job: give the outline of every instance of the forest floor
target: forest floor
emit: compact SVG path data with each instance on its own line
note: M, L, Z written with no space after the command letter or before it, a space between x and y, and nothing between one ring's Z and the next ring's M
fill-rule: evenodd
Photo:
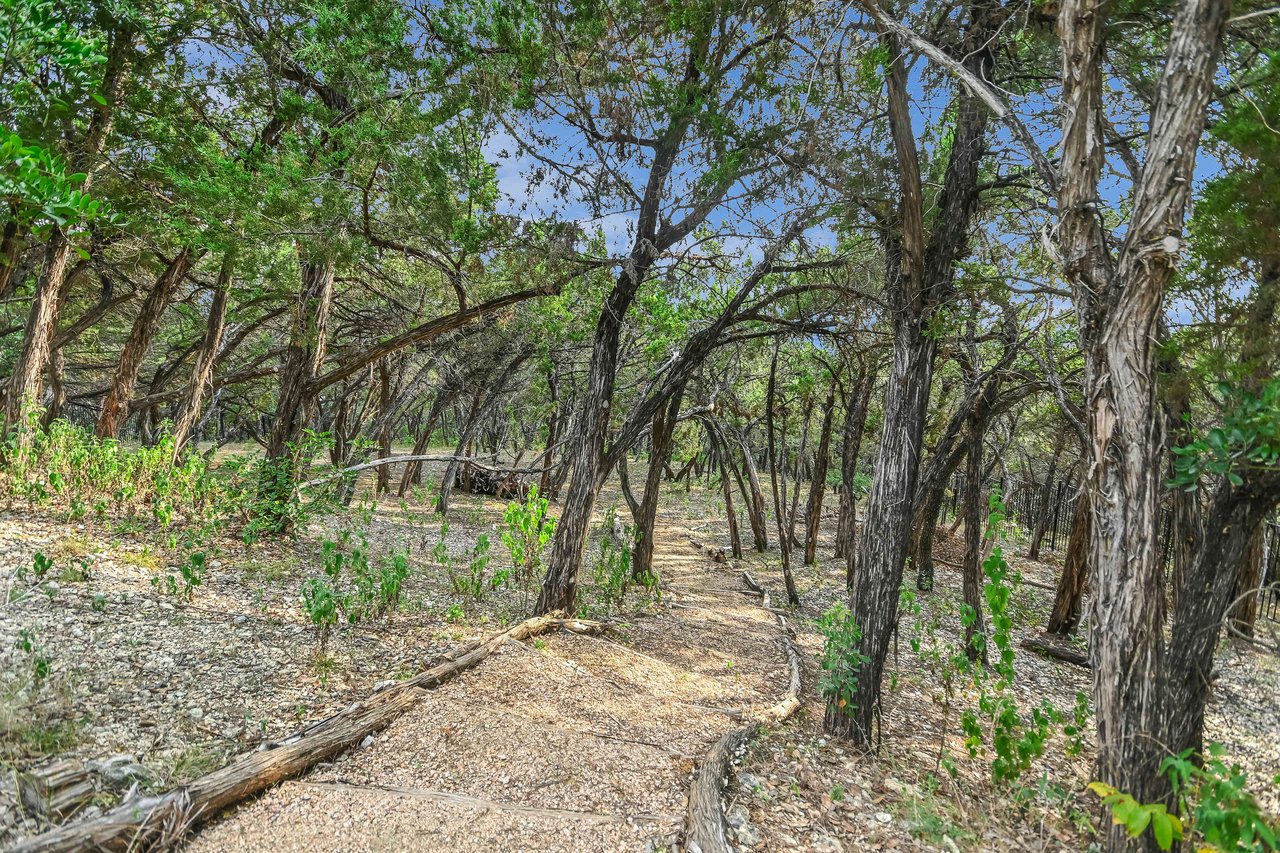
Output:
M748 567L781 606L783 585L775 551L725 566L706 552L728 544L717 498L696 487L664 494L655 564L663 579L662 596L634 596L610 613L588 584L583 596L590 615L608 616L615 626L603 637L552 635L508 646L444 687L357 749L204 827L189 844L192 850L414 849L657 850L676 846L694 762L745 713L778 700L788 671L776 616L743 591L739 569ZM465 638L491 635L527 612L534 586L510 584L478 601L456 594L437 561L441 549L464 561L482 533L496 541L505 501L457 493L449 530L444 534L419 500L383 500L364 527L373 553L408 546L414 570L394 615L336 631L323 655L298 601L301 580L317 571L321 543L352 523L348 516L317 520L295 544L228 544L189 603L162 591L163 560L144 538L118 525L75 522L12 508L0 521L0 740L2 767L23 771L57 758L87 762L101 789L87 813L108 807L134 789L161 791L225 764L232 756L338 711L385 681L408 678ZM735 845L756 850L1077 850L1089 847L1099 815L1095 797L1084 792L1091 744L1070 758L1060 734L1017 783L994 785L988 756L968 757L957 720L976 698L958 687L948 702L937 685L937 665L912 651L911 633L940 648L957 641L959 572L940 564L937 588L891 653L879 754L868 759L822 737L816 617L843 595L843 562L827 559L795 571L803 605L788 616L803 656L803 708L792 721L757 738L732 773L726 803ZM1280 761L1280 667L1274 659L1231 649L1222 658L1207 733L1245 766L1268 809L1280 812L1280 790L1264 787ZM1046 699L1068 714L1089 673L1018 649L1016 694L1025 712ZM1042 624L1052 593L1028 583L1014 595L1015 633L1027 637ZM13 793L0 783L0 848L41 828L42 822L2 798ZM54 558L54 583L28 589L17 576L38 551ZM1031 584L1053 585L1052 565L1013 561ZM958 563L958 547L941 538L938 556ZM614 493L600 504L626 510Z

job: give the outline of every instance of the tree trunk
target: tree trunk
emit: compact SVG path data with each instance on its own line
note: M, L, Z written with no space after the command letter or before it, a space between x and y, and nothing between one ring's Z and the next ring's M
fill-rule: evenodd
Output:
M683 395L683 386L673 394L667 403L654 414L651 431L650 454L644 490L634 521L636 526L632 557L632 577L640 583L652 577L652 563L655 544L655 530L659 491L663 469L673 450L675 430Z
M1066 277L1074 289L1085 358L1085 401L1090 440L1086 482L1092 514L1092 565L1095 584L1090 641L1097 720L1096 777L1145 803L1173 801L1169 782L1159 771L1164 756L1180 744L1165 733L1178 726L1163 695L1170 668L1202 663L1195 654L1168 655L1163 640L1163 576L1158 543L1164 424L1157 405L1154 344L1165 288L1175 269L1200 139L1216 73L1230 4L1201 0L1185 0L1175 12L1163 74L1155 90L1145 162L1129 202L1131 211L1118 256L1112 253L1099 209L1099 183L1107 155L1103 142L1105 41L1110 7L1095 0L1069 0L1060 5L1058 27L1064 55L1062 169L1058 200L1058 236ZM1214 637L1192 636L1204 626L1192 624L1190 634L1179 631L1176 617L1173 635L1181 644L1207 642L1211 656ZM1120 852L1131 845L1124 826L1110 828L1106 848ZM1177 608L1206 608L1203 594L1181 596ZM1207 683L1207 671L1194 674Z
M548 375L548 385L550 401L550 410L547 426L548 436L546 446L546 451L543 461L543 470L539 479L538 490L540 495L545 498L549 496L552 474L554 466L554 449L559 439L559 417L556 373L556 369L553 363Z
M379 397L379 418L378 441L380 457L385 458L392 456L392 424L391 411L393 403L390 368L386 359L378 363ZM390 466L380 466L377 470L375 494L387 494L390 490Z
M874 386L874 373L865 366L860 370L858 387L845 399L845 418L842 430L841 481L839 516L837 533L836 556L846 559L846 585L852 587L856 563L856 499L855 482L857 465L871 393Z
M19 232L16 204L10 203L10 217L0 235L0 299L7 299L12 293L17 284L18 262L24 247L25 235Z
M982 420L976 410L970 413L968 450L966 454L965 489L963 503L965 530L965 551L963 561L963 595L966 611L964 620L965 634L965 652L970 661L982 660L986 664L986 642L983 615L982 576L982 482L983 426Z
M826 478L830 460L830 449L836 389L835 377L832 377L832 384L823 406L823 419L821 427L819 445L816 452L814 469L806 511L806 532L804 558L804 565L813 565L816 560L816 551L820 528L823 499L826 485Z
M192 434L193 428L199 422L204 395L211 387L214 371L226 324L226 318L230 297L230 289L235 267L236 247L232 246L224 255L209 307L204 334L187 387L179 407L173 430L174 454L173 460L176 465ZM195 435L194 440L198 442L199 436Z
M753 534L754 546L757 552L764 553L769 548L764 496L760 483L757 467L744 434L740 443L743 460L743 467L749 486L749 491L743 491L747 504L748 517Z
M1253 637L1257 617L1258 589L1262 581L1262 569L1264 545L1265 521L1260 520L1249 539L1241 560L1235 586L1232 595L1234 604L1228 616L1233 631L1245 637Z
M43 264L25 326L23 342L5 390L3 404L3 425L6 432L26 418L28 409L40 403L42 381L49 360L51 341L57 325L60 295L66 280L72 247L64 227L55 224L50 231ZM95 176L95 169L113 124L114 108L129 73L126 60L132 46L132 33L113 32L104 76L102 96L94 106L76 167L86 175L79 188L84 193L90 192Z
M189 247L183 247L161 274L143 302L119 357L118 366L103 403L95 431L98 438L116 438L129 412L129 404L132 398L142 364L159 329L160 322L175 292L195 262L196 257Z
M1055 445L1044 484L1041 490L1041 497L1036 525L1033 532L1028 550L1028 559L1036 561L1040 560L1040 550L1046 531L1051 508L1050 504L1053 485L1057 470L1058 462L1064 446L1066 435L1065 431L1059 433L1055 441Z
M328 320L333 300L335 266L332 259L317 261L300 259L300 289L293 307L289 340L280 370L280 381L275 415L266 446L266 456L280 471L264 470L265 482L275 499L287 502L292 496L281 492L294 489L307 460L302 459L302 440L316 413L319 398L314 383L326 355Z
M785 459L779 460L776 449L774 419L777 365L779 348L775 345L766 394L766 423L774 515L779 542L784 580L788 601L794 607L800 604L794 581L790 560L792 543L790 525L787 518L785 478L780 489L779 478L779 467L785 468ZM784 451L785 455L785 432L784 434Z
M1046 626L1048 632L1065 636L1071 634L1078 625L1081 613L1081 603L1088 585L1089 573L1088 564L1092 546L1090 534L1092 515L1089 509L1087 493L1081 492L1076 501L1070 534L1062 571L1056 592L1054 606Z
M720 466L720 477L725 504L732 558L741 559L743 555L741 540L736 512L733 501L733 484L730 478L732 461L727 441L722 438L716 443Z

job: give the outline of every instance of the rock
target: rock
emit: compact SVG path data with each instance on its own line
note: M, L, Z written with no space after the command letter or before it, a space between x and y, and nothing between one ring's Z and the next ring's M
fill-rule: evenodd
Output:
M374 738L372 734L364 736L366 737L361 741L359 748L364 749L371 747L374 743Z
M877 812L874 816L875 820L883 824L887 824L892 822L892 815L887 812Z
M754 791L759 790L762 786L761 780L756 776L749 773L741 772L736 775L736 780L739 786L744 789L750 791Z
M762 839L759 830L749 823L746 823L734 830L734 834L738 842L742 847L749 848L754 847L761 843Z
M736 804L726 813L726 820L729 826L735 829L746 825L749 821L749 811L741 804Z
M812 841L812 849L816 851L825 851L825 853L843 853L844 848L840 841L826 834L817 834Z

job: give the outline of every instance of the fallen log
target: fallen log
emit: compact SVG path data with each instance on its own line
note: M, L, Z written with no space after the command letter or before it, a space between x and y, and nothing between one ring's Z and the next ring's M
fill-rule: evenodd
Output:
M103 850L126 851L166 849L176 844L192 827L217 815L222 810L288 778L298 776L317 764L348 750L370 734L379 731L418 702L425 691L474 666L509 640L523 640L558 628L588 635L605 629L603 622L546 616L530 618L485 641L468 643L446 655L441 663L405 681L390 685L328 718L308 726L285 740L267 743L230 764L162 795L132 798L102 816L58 828L20 843L11 853L50 853L54 851Z
M790 668L788 688L782 698L772 706L752 716L748 724L727 733L719 739L696 769L691 784L685 824L685 849L691 853L733 853L727 838L727 826L723 806L724 787L733 758L758 732L763 725L775 725L789 718L800 706L799 694L801 685L800 658L785 618L778 616L783 629L783 642ZM768 602L768 593L744 570L743 581L752 591L761 595L764 602Z
M1026 638L1020 643L1024 648L1050 658L1058 660L1088 669L1091 665L1088 655L1073 647L1067 646L1044 639L1036 639Z

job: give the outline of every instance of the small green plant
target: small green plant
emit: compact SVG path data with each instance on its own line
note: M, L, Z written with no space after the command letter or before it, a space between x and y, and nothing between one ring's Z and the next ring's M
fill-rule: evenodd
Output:
M106 612L107 600L106 596L102 594L95 594L91 603L91 610L98 613Z
M1198 762L1190 749L1164 759L1160 770L1167 774L1178 798L1181 812L1189 817L1192 833L1217 851L1275 851L1280 849L1280 828L1268 821L1254 796L1249 792L1247 775L1239 765L1224 762L1225 750L1220 744L1214 743L1207 746L1205 754Z
M841 711L853 702L858 688L858 674L861 667L870 660L858 650L862 635L860 628L852 619L848 607L841 602L837 602L822 615L818 622L818 630L825 638L824 648L821 658L822 673L819 679L819 690L828 703Z
M329 637L333 626L337 623L338 613L337 598L331 586L325 579L313 577L304 581L302 592L304 610L317 631L318 648L321 655L326 654Z
M605 534L600 540L598 557L592 563L592 603L582 605L586 615L596 614L607 617L613 609L620 607L625 598L632 577L631 566L632 555L630 546L634 532L632 525L618 525L615 508L610 507L605 514L604 525Z
M530 490L524 502L511 502L504 513L505 528L500 535L511 557L512 571L521 582L527 582L538 574L543 550L554 534L556 521L547 515L549 502L540 496L536 484Z
M16 644L17 648L28 656L34 681L38 684L46 680L51 671L52 661L46 654L38 642L35 631L24 628L19 630L18 639Z
M50 572L53 567L54 563L53 559L41 552L37 551L33 557L32 571L37 580L41 580Z
M450 623L462 623L465 619L465 612L459 603L453 603L445 610L445 619Z
M1095 781L1086 786L1099 795L1110 810L1114 824L1125 826L1130 837L1137 838L1149 828L1160 850L1170 850L1175 840L1182 840L1184 831L1182 821L1175 815L1168 813L1166 804L1160 803L1142 804L1129 794L1121 792L1109 785Z

